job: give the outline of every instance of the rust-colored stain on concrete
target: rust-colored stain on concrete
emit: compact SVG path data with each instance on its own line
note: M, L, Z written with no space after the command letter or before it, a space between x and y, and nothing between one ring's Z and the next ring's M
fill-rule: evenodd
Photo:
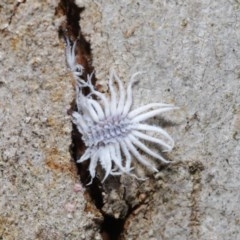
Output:
M74 176L78 175L77 174L76 167L74 163L70 160L70 154L69 156L65 156L61 155L61 154L57 148L52 148L48 150L47 156L45 160L46 166L50 169L55 172L62 172L69 173Z

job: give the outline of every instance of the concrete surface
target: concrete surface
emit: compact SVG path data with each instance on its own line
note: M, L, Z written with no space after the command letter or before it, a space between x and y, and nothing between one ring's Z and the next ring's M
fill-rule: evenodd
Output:
M124 224L122 239L178 240L193 239L225 240L240 239L240 188L239 184L240 128L240 20L240 2L236 0L200 1L183 0L159 1L84 1L76 0L78 6L85 7L81 22L82 32L91 45L93 57L93 64L99 84L103 85L102 90L107 92L106 84L109 69L113 66L125 83L135 71L146 71L134 92L134 104L139 105L151 102L175 103L181 110L164 115L166 129L176 141L176 148L166 156L174 162L144 182L136 182L124 177L120 178L121 188L105 198L104 211L117 217L125 214L124 209L128 203L134 208ZM78 190L78 179L75 166L70 159L69 146L71 142L71 122L66 112L74 96L72 78L65 66L63 44L58 40L57 31L62 18L54 15L58 1L40 1L30 0L22 3L15 1L4 1L0 3L0 33L1 37L0 50L0 125L1 131L0 154L0 236L4 239L101 239L93 219L102 218L88 201L83 189ZM157 118L152 123L164 123ZM120 201L123 194L125 202Z
M91 43L93 56L93 63L97 76L104 84L109 68L114 67L120 76L127 82L130 75L140 70L148 72L142 78L140 84L135 89L134 98L136 105L157 101L171 103L181 107L180 111L166 115L166 119L172 121L173 125L166 128L176 140L176 148L167 156L175 163L148 182L138 184L140 189L148 193L147 198L138 210L136 214L132 214L125 225L124 239L209 239L213 240L240 239L240 213L239 209L240 193L239 181L240 177L240 166L239 162L240 152L240 78L240 44L240 1L212 1L208 0L198 1L183 0L163 1L130 1L118 3L114 1L78 1L79 6L85 6L81 21L82 31ZM152 190L146 190L147 185Z
M75 166L70 160L69 147L71 143L71 122L67 112L74 95L70 76L65 65L64 46L58 39L58 17L54 15L58 1L37 1L31 0L20 4L15 1L1 1L0 6L0 82L0 185L0 238L6 240L25 239L23 240L44 239L99 239L99 232L92 221L93 215L90 211L85 211L86 203L84 196L84 189L77 190L79 180Z

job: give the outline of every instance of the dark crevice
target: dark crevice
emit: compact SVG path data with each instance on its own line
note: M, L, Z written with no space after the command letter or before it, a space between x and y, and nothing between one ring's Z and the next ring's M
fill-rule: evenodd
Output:
M14 17L16 13L18 8L20 5L21 4L26 2L26 0L22 0L24 1L18 1L15 5L11 15L9 19L8 24L11 25L13 17Z
M101 234L104 240L116 240L120 239L120 236L123 230L124 222L125 224L125 219L117 219L112 216L105 214L104 217L104 221L101 226Z
M92 202L96 207L102 215L104 220L100 224L100 232L103 240L120 240L121 233L123 232L125 222L129 215L132 213L133 209L129 208L130 209L127 215L124 219L118 219L110 215L105 213L102 209L104 204L103 195L103 185L99 179L96 176L91 185L86 185L91 181L90 175L88 170L89 160L77 165L76 161L84 154L86 148L81 138L81 135L78 131L75 125L72 125L72 142L69 149L73 160L76 164L80 178L80 180L85 187L90 198ZM74 0L60 0L59 4L56 9L55 16L61 16L65 15L66 19L61 25L59 29L59 37L64 39L68 38L71 42L77 41L76 54L76 61L84 67L84 74L82 77L82 79L86 80L88 74L90 74L94 71L94 67L92 65L92 59L91 48L90 43L86 41L81 31L81 27L79 26L80 16L84 9L85 8L79 8L74 2ZM71 107L68 112L70 116L72 112L77 110L75 100L72 100ZM95 76L93 76L93 85L96 81ZM87 95L87 90L83 93Z

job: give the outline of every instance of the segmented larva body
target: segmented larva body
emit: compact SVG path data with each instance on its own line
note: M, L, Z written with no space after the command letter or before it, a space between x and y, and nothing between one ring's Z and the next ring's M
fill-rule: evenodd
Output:
M126 118L122 119L121 116L111 116L105 119L101 120L94 125L95 126L90 126L89 131L82 136L82 138L84 141L86 146L89 147L95 146L103 144L107 144L111 142L113 138L122 138L126 136L129 132L131 128L131 122Z
M163 151L171 151L174 145L174 142L167 132L160 127L147 124L143 122L149 119L164 112L176 109L173 105L160 103L151 103L141 107L132 110L132 103L133 99L132 92L132 87L136 81L135 78L138 73L134 74L130 80L126 90L122 82L113 70L111 71L108 83L110 98L108 98L102 93L95 89L91 82L92 75L88 75L87 81L82 80L80 76L79 65L75 63L75 42L72 47L68 41L67 46L67 61L77 81L76 94L77 111L73 112L72 117L72 122L76 125L78 130L82 135L82 139L86 146L86 151L78 160L79 163L90 159L89 170L92 179L95 177L97 164L100 163L105 172L105 176L103 181L110 175L131 174L131 168L133 157L146 167L154 171L158 171L155 166L148 161L139 153L139 149L149 155L165 163L169 162L159 154L153 151L145 145L143 141L151 142L160 146ZM162 140L146 134L147 131L151 132L155 132L161 135ZM86 97L83 93L83 88L87 88L91 91Z

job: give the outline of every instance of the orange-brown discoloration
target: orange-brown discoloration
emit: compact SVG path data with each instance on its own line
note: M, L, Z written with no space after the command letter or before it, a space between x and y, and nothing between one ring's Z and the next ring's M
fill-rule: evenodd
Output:
M70 174L75 176L77 175L76 170L75 164L74 163L70 161L70 156L66 157L60 154L57 148L51 148L48 152L47 157L45 160L46 166L53 171L57 172L61 172L70 173Z
M11 46L12 50L15 50L13 51L18 50L19 44L19 38L15 37L13 39L12 37L10 44L11 42Z

